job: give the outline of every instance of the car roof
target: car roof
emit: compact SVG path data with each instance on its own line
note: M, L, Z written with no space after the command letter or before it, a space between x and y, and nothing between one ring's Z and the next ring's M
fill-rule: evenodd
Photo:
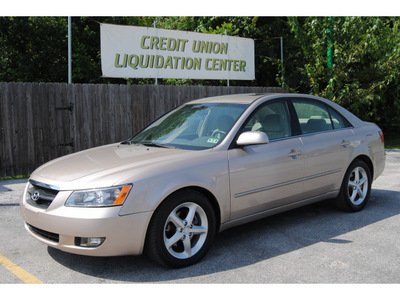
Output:
M276 98L277 96L285 98L301 98L318 99L323 101L327 100L320 97L306 94L286 93L245 93L241 94L230 94L218 96L214 96L202 98L188 102L189 104L212 103L229 103L246 104L250 104L257 100L262 98L266 100L266 99L271 98Z
M250 93L246 94L231 94L219 96L210 97L199 99L192 101L188 102L191 104L208 103L232 103L245 104L249 104L260 98L263 98L267 96L273 96L280 95L280 93Z

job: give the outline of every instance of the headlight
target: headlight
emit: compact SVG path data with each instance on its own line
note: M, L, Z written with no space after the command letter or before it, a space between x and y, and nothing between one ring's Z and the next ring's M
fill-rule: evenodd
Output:
M64 206L77 207L106 207L119 205L123 204L131 188L131 185L127 185L125 186L121 186L113 187L102 189L98 189L77 191L73 192L67 200Z

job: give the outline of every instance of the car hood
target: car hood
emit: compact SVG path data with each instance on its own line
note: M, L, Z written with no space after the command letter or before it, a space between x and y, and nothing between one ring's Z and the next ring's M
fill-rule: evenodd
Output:
M149 147L138 145L113 144L94 148L58 158L43 165L34 171L31 176L31 179L56 186L63 190L100 187L124 183L129 183L130 179L144 171L143 169L160 168L166 164L175 164L177 160L191 159L198 153L204 151L198 151ZM125 179L127 182L120 182Z

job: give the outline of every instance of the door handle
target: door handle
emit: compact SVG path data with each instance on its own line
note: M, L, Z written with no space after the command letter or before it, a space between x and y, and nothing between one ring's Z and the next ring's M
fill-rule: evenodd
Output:
M296 149L292 149L290 153L287 155L290 157L295 158L293 159L298 158L296 157L302 154L302 153L301 151Z
M345 139L343 139L341 144L340 145L345 148L347 148L345 147L351 144L351 142Z

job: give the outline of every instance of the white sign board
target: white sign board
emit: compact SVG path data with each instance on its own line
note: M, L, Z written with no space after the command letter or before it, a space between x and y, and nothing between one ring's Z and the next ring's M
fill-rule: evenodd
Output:
M204 79L255 80L254 55L254 40L246 38L233 37L224 35L208 34L143 27L101 24L101 59L103 76L121 78L171 78Z

